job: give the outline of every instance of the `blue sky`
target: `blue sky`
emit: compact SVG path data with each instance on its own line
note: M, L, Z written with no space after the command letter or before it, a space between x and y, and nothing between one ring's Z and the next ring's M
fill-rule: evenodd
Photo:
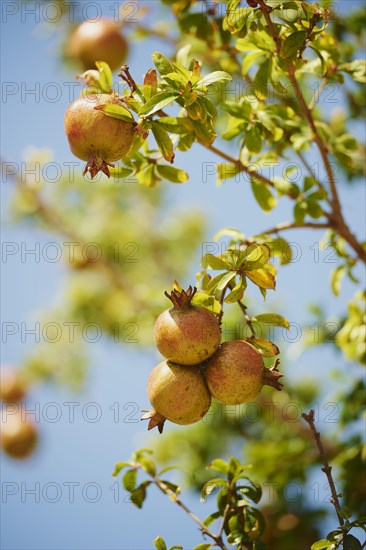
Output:
M1 537L3 550L60 549L96 549L146 550L152 548L152 540L159 534L164 535L168 544L183 544L187 549L200 542L200 536L186 516L155 490L141 512L126 500L126 492L117 493L111 473L115 462L128 458L134 449L149 446L156 436L146 432L146 426L138 422L137 407L146 406L145 381L157 358L155 350L142 351L103 341L90 345L91 375L84 393L76 396L57 388L39 387L32 392L30 404L40 403L42 445L34 458L23 464L1 457L3 508L1 519ZM61 66L58 57L60 34L35 23L35 18L23 8L13 15L9 12L18 2L3 2L1 47L2 103L2 156L9 162L21 163L25 151L30 145L54 150L54 159L61 163L75 160L69 150L63 130L63 115L70 101L69 92L74 82L73 75ZM263 213L253 199L247 182L231 180L216 188L214 178L202 178L204 164L217 159L197 144L189 154L177 156L177 165L185 168L191 175L189 182L181 186L167 185L167 207L180 204L201 205L208 211L209 225L207 240L222 227L231 225L251 235L288 218L289 206L286 200L268 216ZM287 234L289 239L298 244L299 260L280 270L277 293L263 304L258 297L257 306L268 312L280 303L283 314L300 325L310 318L306 308L309 301L324 306L332 316L342 313L355 288L346 282L340 297L334 300L329 287L329 274L333 264L327 263L325 254L321 253L318 262L314 261L314 243L319 242L322 233L298 231ZM22 261L18 255L3 263L2 320L20 323L33 320L37 311L56 301L67 273L61 263ZM346 361L323 348L321 358L323 372L319 375L319 358L314 350L299 357L288 376L295 378L305 373L312 377L322 376L334 367L347 367ZM365 233L364 213L365 192L361 185L340 185L340 192L347 218L358 236ZM155 40L133 43L128 63L138 79L151 67L151 52L157 49L169 54L165 45ZM4 223L1 240L27 244L31 248L38 241L41 247L50 241L50 237L39 230ZM19 364L32 345L31 338L24 344L15 336L3 348L1 363ZM199 505L197 495L188 495L186 500L200 516L210 513L210 502ZM6 215L12 183L2 181L2 208ZM159 3L150 1L150 19L162 20ZM115 2L86 2L81 4L98 4L104 14L110 15ZM70 401L75 403L75 423L69 420ZM59 406L62 416L59 422L49 421ZM119 404L120 419L116 419L114 402ZM26 492L34 487L40 498ZM94 413L102 415L99 421L92 422ZM74 482L74 499L71 503L70 490ZM347 2L348 10L358 2ZM192 265L192 277L198 269Z

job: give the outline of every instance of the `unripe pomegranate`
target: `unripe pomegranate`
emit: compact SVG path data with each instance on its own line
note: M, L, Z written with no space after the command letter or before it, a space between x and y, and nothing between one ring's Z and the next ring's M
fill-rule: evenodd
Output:
M95 69L95 61L105 61L110 67L112 71L118 69L126 59L128 51L128 46L127 42L120 32L120 25L109 18L102 18L97 21L86 21L77 26L72 32L66 46L66 56L78 62L85 70L90 69Z
M277 371L278 359L270 369L265 367L262 357L256 348L244 340L236 340L223 343L218 350L207 362L205 368L205 379L211 393L220 402L230 405L246 403L254 399L258 394L264 385L269 385L280 391L283 385L277 380L283 375Z
M1 447L6 454L12 458L19 459L24 459L31 455L36 446L38 438L38 435L36 427L33 423L27 420L22 420L22 416L20 412L16 412L18 413L6 415L6 420L3 419L1 425Z
M154 368L149 377L147 385L147 393L154 410L148 412L142 419L150 419L148 430L158 426L160 434L163 430L164 422L167 419L174 423L184 425L195 423L201 419L207 412L211 403L211 396L204 380L203 375L200 369L184 366L167 361L163 361Z
M173 302L173 307L163 312L157 319L154 330L154 335L156 347L165 358L173 362L183 365L197 365L211 356L219 346L221 337L219 323L215 315L204 307L191 305L191 301L197 289L189 287L187 291L173 290L170 295L165 291L165 295Z
M0 400L5 403L11 403L21 401L23 400L26 394L26 384L24 379L22 375L18 372L12 369L2 368L0 376Z
M110 178L109 166L113 166L112 162L119 160L126 155L130 148L134 137L134 123L110 117L95 109L95 107L112 103L119 103L117 98L107 94L92 94L76 99L68 108L65 115L65 129L71 150L75 157L88 161L82 175L89 171L92 178L101 170Z

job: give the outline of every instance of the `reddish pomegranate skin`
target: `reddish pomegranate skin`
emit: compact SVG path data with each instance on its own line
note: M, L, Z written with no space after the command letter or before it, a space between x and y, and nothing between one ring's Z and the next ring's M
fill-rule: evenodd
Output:
M68 108L65 115L65 130L72 153L78 158L88 161L83 173L90 172L92 178L101 170L109 177L108 165L124 157L128 152L131 146L134 135L134 124L110 117L95 109L95 107L111 103L118 103L117 99L107 94L93 94L76 99Z
M205 380L213 397L222 403L232 405L245 403L255 399L262 388L264 384L270 385L279 390L282 387L278 380L282 375L276 370L278 360L271 369L265 368L262 357L256 348L244 340L236 340L223 343L218 350L207 362L205 368Z
M32 454L37 444L38 436L36 427L33 423L26 419L22 419L22 413L18 412L15 414L3 415L3 420L1 424L1 445L2 449L9 457L20 460L26 458Z
M147 387L147 393L154 410L144 416L151 419L149 426L150 429L158 425L161 432L165 419L167 419L174 423L184 425L195 423L201 419L207 412L211 404L211 396L207 387L200 369L175 364L168 361L163 361L154 368L149 377Z
M80 24L71 34L66 49L66 53L68 57L78 62L84 70L91 69L95 69L95 61L105 61L110 67L112 71L118 69L126 59L128 51L128 45L125 39L121 34L119 25L109 18L102 18L97 21L86 21Z
M173 362L183 365L198 365L210 357L218 348L221 338L219 323L215 315L204 307L191 305L190 301L196 291L190 287L187 291L174 291L170 294L165 293L172 301L174 306L161 314L157 319L154 330L154 336L156 347L165 358Z

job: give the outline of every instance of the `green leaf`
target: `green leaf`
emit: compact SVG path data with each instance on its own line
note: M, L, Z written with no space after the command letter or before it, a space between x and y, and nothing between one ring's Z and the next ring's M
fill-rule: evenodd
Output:
M360 60L355 60L349 63L340 64L338 67L338 70L343 71L347 73L357 82L366 83L366 61L362 59Z
M124 474L122 482L125 489L130 492L134 491L136 487L137 473L136 469L133 469L129 470Z
M116 179L123 179L128 177L132 174L134 173L134 169L125 167L115 166L117 167L113 167L109 168L111 176Z
M153 123L152 124L152 131L160 151L162 154L164 159L172 164L175 156L174 152L174 148L173 143L168 133L161 127Z
M357 538L350 534L347 534L343 539L343 550L361 550L362 548L361 544Z
M203 292L196 292L194 296L192 301L192 305L199 305L205 307L211 311L216 314L219 314L221 311L221 306L218 300L216 300L213 296L209 296L209 295Z
M187 134L181 135L178 142L177 147L178 151L188 151L192 146L195 141L195 136L193 132L189 134Z
M167 480L162 480L162 484L163 482L173 493L178 494L180 493L181 489L179 486Z
M188 132L193 131L193 127L191 122L188 117L162 117L155 121L155 124L157 124L167 131L174 134L185 134Z
M308 208L308 204L306 201L302 201L298 203L297 202L294 208L294 218L296 223L302 223L307 213Z
M154 164L150 164L146 166L141 170L136 173L136 177L137 177L139 183L146 186L147 187L152 187L156 184L157 180L156 176L155 175Z
M296 31L289 35L284 41L281 48L280 55L284 60L290 57L295 57L295 55L300 49L304 45L307 35L306 31Z
M145 481L131 493L130 498L132 503L136 505L140 510L146 497L146 488L152 483L149 481Z
M204 521L203 520L204 525L208 526L210 525L222 515L220 511L216 511L218 512L215 512L206 517Z
M335 296L338 296L340 292L341 284L343 278L345 274L346 266L342 265L334 269L331 273L331 287L333 292Z
M216 134L211 126L207 122L204 124L196 120L192 120L193 128L194 128L194 132L198 140L205 145L211 145L216 138Z
M130 123L134 120L132 114L125 108L121 105L117 104L113 104L109 104L99 105L93 108L96 110L101 111L106 115L110 117L122 120L126 122L130 122Z
M240 280L232 290L225 298L225 303L232 303L236 302L242 298L247 285L246 286L246 281L245 277L241 276Z
M251 271L245 272L245 275L255 284L260 287L264 289L275 289L276 284L275 283L275 279L273 275L267 271L263 269L258 269Z
M167 548L166 544L161 536L158 536L153 542L155 546L156 550L167 550Z
M173 546L172 546L168 549L171 550L183 550L183 547L180 545L175 545Z
M214 490L219 489L221 489L228 486L228 481L222 478L213 478L205 483L201 491L201 501L204 501L206 496L212 494Z
M225 227L220 230L213 236L213 241L217 241L223 236L227 236L231 238L232 240L237 241L243 240L245 239L245 235L241 232L233 228L229 228Z
M208 469L214 470L224 474L227 474L229 469L229 465L225 460L221 459L217 458L219 459L215 459L208 465Z
M139 462L143 468L148 474L152 476L156 476L156 467L155 463L149 458L144 456L139 459Z
M226 270L230 269L230 265L223 260L219 257L215 256L212 254L206 253L202 258L201 263L202 267L214 270Z
M266 212L270 211L277 205L277 201L270 191L266 185L255 178L255 176L251 176L250 180L253 193L260 207Z
M157 169L158 173L165 179L173 183L183 183L187 181L189 177L186 172L180 169L170 166L157 164Z
M273 357L277 355L279 355L280 351L278 347L272 342L268 340L260 338L250 338L249 342L253 345L259 350L263 357Z
M193 548L193 550L208 550L214 547L213 546L213 545L209 543L201 543Z
M107 93L109 93L111 89L113 82L113 75L111 70L109 66L106 62L100 61L96 61L96 65L100 74L99 75L99 81L103 91Z
M312 543L311 550L321 550L325 549L330 548L334 545L333 544L331 541L325 539L321 539L313 544Z
M219 283L217 284L216 289L218 291L222 291L228 284L232 279L236 277L236 273L231 271L229 272L224 274Z
M290 329L290 324L286 318L278 314L270 313L266 314L263 314L257 315L251 319L255 321L262 323L266 323L288 329Z
M162 76L169 73L174 71L173 65L172 64L164 55L159 52L154 52L152 55L152 59L157 69Z
M115 466L115 468L112 474L115 478L124 468L128 467L131 467L131 463L129 462L118 462Z
M224 71L215 71L203 77L198 81L194 87L195 89L209 86L214 83L217 82L227 81L231 81L232 79L231 75Z
M273 256L278 256L281 265L285 265L289 264L292 260L293 256L292 250L290 245L283 237L279 237L267 243L270 248L271 254Z
M184 470L184 468L180 466L166 466L168 467L164 467L161 471L160 469L158 476L161 477L162 474L172 470Z
M170 104L180 96L175 92L159 92L151 98L146 103L142 108L139 113L140 117L146 117L164 108Z
M262 146L262 139L260 130L258 126L254 126L246 133L245 140L245 144L251 154L256 154L260 153Z

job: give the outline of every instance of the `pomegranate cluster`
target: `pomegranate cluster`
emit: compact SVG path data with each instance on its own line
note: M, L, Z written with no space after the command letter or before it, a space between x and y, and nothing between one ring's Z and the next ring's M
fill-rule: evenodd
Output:
M246 341L240 340L221 343L221 334L219 321L216 315L204 307L192 304L192 299L196 292L196 288L189 287L187 291L172 290L171 294L165 293L174 306L163 312L157 319L154 330L155 346L166 359L155 367L150 374L147 385L147 395L153 407L141 419L149 419L148 430L157 427L162 433L165 420L184 425L194 423L204 417L210 407L212 397L224 404L241 404L254 400L264 385L269 385L281 391L282 386L278 379L283 375L276 370L277 361L271 369L266 368L261 355L256 348Z

